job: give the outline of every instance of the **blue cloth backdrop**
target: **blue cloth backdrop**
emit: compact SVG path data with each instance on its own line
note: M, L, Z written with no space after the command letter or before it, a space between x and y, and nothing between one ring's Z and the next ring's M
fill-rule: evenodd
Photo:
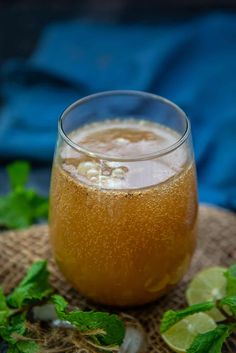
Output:
M1 83L0 94L3 103L0 109L0 159L13 158L28 158L46 161L50 161L52 157L57 133L57 120L64 108L80 97L99 91L114 89L132 89L153 92L171 99L185 110L191 121L198 173L200 200L236 210L236 14L224 13L211 13L190 19L186 21L149 26L143 25L108 25L96 24L80 21L72 21L49 26L44 32L32 57L28 61L12 60L4 65L0 74Z

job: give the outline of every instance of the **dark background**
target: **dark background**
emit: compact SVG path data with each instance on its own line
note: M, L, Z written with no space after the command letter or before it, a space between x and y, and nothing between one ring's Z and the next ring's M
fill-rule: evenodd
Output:
M163 20L173 20L180 17L188 17L212 10L232 10L236 9L236 0L141 0L73 0L43 1L35 0L0 0L0 58L1 62L11 57L25 57L29 56L36 44L42 30L48 23L68 19L80 17L112 22L152 22Z

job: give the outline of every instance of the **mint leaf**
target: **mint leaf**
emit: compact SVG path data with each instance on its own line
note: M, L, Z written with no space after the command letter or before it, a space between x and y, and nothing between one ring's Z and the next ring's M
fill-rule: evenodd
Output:
M187 351L187 353L221 353L221 350L224 342L229 336L231 334L235 327L235 325L222 325L224 324L217 326L214 330L207 332L203 334L199 334L194 340L190 347Z
M225 273L226 274L224 274L227 280L227 285L226 289L227 295L231 296L232 295L236 295L236 264L231 265Z
M18 190L10 193L5 196L0 197L0 226L11 229L18 229L27 227L32 223L34 218L33 215L33 211L28 193L23 190Z
M0 227L11 229L16 229L25 228L32 224L36 221L41 218L47 218L48 214L48 199L44 197L40 196L33 190L24 188L27 181L30 168L28 162L15 162L7 167L7 169L12 189L7 195L0 197Z
M0 326L5 325L6 325L8 318L10 315L10 310L7 305L6 300L6 298L1 287L0 288Z
M27 183L30 170L30 166L28 162L24 161L17 161L7 166L7 171L9 178L11 187L14 191L17 188L24 188L26 183Z
M14 345L9 345L8 350L7 348L7 353L19 353L19 352L18 348Z
M222 299L219 304L221 308L223 308L224 311L224 306L227 305L235 318L236 318L236 295L232 296L227 296Z
M40 348L36 342L32 340L21 340L17 342L16 345L17 348L20 353L38 353L40 350Z
M10 295L8 296L7 301L8 305L14 308L20 308L25 305L34 303L48 296L53 291L48 281L49 275L47 268L47 260L41 260L34 263L29 269L26 275L23 279Z
M14 345L17 341L17 338L13 335L22 336L26 333L25 319L25 315L23 314L19 314L14 316L13 316L8 324L8 325L0 327L0 335L3 340L9 343Z
M215 307L215 303L212 301L207 301L209 302L198 303L200 304L195 304L184 309L179 311L170 310L164 313L164 315L161 321L160 330L161 334L167 331L168 329L181 320L186 317L193 314L210 310Z
M0 327L0 335L3 340L8 343L9 347L7 351L9 353L9 352L16 353L38 353L39 351L39 346L32 340L28 340L22 339L27 332L25 314L19 314L10 318L10 322L6 326Z
M59 316L60 313L60 316L64 315L64 313L68 306L68 302L61 296L56 294L52 296L52 301L55 306L56 311Z
M112 346L116 345L120 346L123 342L125 331L125 327L123 322L117 315L113 314L109 314L104 312L100 312L92 311L88 312L76 310L69 312L67 310L67 303L64 298L58 295L54 295L52 298L58 317L62 320L68 321L80 331L87 334L91 338L96 340L100 345L105 346Z
M34 191L30 190L19 189L9 193L5 196L0 197L0 226L11 229L16 229L25 228L32 224L39 218L47 218L48 210L48 199L40 196Z
M48 216L48 198L38 195L37 193L32 190L30 190L31 192L31 199L30 203L31 207L33 210L33 221L34 221L41 218L47 218Z

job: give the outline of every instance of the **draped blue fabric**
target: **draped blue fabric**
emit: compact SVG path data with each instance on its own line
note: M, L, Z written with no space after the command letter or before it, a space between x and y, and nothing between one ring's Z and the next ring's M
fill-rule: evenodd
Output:
M0 107L0 159L19 158L28 158L36 160L51 161L57 134L57 121L60 114L69 104L83 96L100 91L115 89L128 89L148 91L164 96L178 104L188 115L191 122L198 173L200 200L236 210L236 14L224 13L211 13L184 21L151 25L122 25L96 24L80 21L72 21L51 25L46 28L31 58L26 61L12 60L4 65L1 71L0 99L4 102Z

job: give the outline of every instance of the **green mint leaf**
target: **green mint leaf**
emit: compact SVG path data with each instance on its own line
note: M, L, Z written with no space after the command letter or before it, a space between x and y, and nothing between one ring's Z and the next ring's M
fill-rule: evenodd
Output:
M0 197L0 226L2 226L11 229L16 229L25 228L29 226L34 223L37 219L42 218L47 218L48 212L48 199L40 196L34 191L30 190L19 189L9 193L5 196Z
M0 328L0 335L3 340L13 345L18 341L18 336L23 336L26 332L25 319L25 315L21 314L17 314L19 315L12 316L8 325L2 326ZM16 334L17 336L17 337L15 336Z
M8 297L7 300L8 305L14 308L20 308L25 305L29 304L33 304L33 303L43 299L52 293L52 289L48 282L49 274L47 267L47 260L41 260L34 263L29 269L26 275L23 279L19 284Z
M52 301L55 306L56 311L58 315L62 316L66 310L68 306L68 302L61 296L56 294L52 296Z
M7 352L18 353L37 353L41 350L39 350L39 346L34 341L30 340L22 340L21 337L22 337L27 333L26 322L25 314L17 314L19 315L12 316L9 321L8 325L7 325L0 327L0 334L1 338L9 344L9 347Z
M232 332L235 327L234 325L222 325L224 324L217 326L214 330L207 332L203 334L199 334L194 340L190 347L187 351L187 353L221 353L222 348L223 344Z
M5 326L8 320L9 315L10 317L10 312L11 312L7 305L6 298L1 287L0 288L0 326Z
M5 196L0 197L0 226L11 229L16 229L25 228L32 224L34 219L33 214L33 210L30 203L28 195L24 190L20 190L9 193Z
M236 318L236 295L230 295L232 296L227 296L222 299L219 304L221 308L225 309L224 308L225 304L230 310L235 318Z
M17 342L16 345L17 348L20 353L38 353L40 350L40 348L36 342L32 340L21 340Z
M47 218L48 216L48 211L49 205L48 198L38 195L37 193L31 190L32 195L30 204L32 209L33 209L33 219L34 221L41 218Z
M236 295L236 264L231 265L225 273L226 274L224 274L227 280L227 285L226 289L227 295L231 296L232 295Z
M62 320L68 321L80 331L87 334L90 337L96 339L96 342L103 346L113 346L115 345L120 346L123 341L125 333L125 327L123 321L116 315L103 312L98 312L92 311L88 312L76 310L69 312L67 310L67 303L64 298L58 295L54 295L52 298L58 317Z
M165 332L171 327L184 318L190 315L192 315L199 312L202 312L210 310L215 307L215 303L212 301L207 301L209 302L198 303L200 304L195 304L184 309L179 311L170 310L166 312L165 313L161 321L160 330L161 334Z
M30 164L25 161L17 161L7 166L7 171L12 189L14 190L17 188L24 188L26 183L27 183L30 170Z
M17 345L9 345L8 350L7 348L7 353L19 353L19 351L17 347L15 346Z
M7 167L7 171L9 176L10 182L12 189L13 190L4 196L0 196L0 226L9 229L16 229L25 228L29 226L39 219L48 217L48 198L39 195L33 190L25 188L30 168L29 164L26 162L15 162Z

